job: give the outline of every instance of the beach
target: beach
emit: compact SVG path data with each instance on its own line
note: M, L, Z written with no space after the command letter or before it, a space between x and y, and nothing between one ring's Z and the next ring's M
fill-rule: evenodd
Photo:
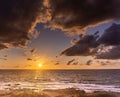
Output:
M12 91L14 90L8 91L0 91L0 97L120 97L120 93L110 92L100 91L96 91L89 93L84 92L86 91L81 90L77 90L73 88L66 88L68 89L63 89L51 90L47 90L36 92L32 90L16 90Z

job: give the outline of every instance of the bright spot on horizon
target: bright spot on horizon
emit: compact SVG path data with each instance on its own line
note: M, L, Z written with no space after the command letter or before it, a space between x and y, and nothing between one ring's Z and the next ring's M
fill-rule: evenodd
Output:
M40 63L41 64L38 64L39 69L40 68L44 65Z

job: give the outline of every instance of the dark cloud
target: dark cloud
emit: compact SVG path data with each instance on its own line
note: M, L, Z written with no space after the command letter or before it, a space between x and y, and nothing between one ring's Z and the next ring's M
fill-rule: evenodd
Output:
M89 55L89 49L87 45L85 44L86 45L82 44L80 45L75 45L65 50L61 53L61 55L72 56L77 56L82 55L80 56L84 55L85 56Z
M117 24L113 23L110 27L105 30L103 34L98 41L100 45L101 44L106 45L101 48L103 49L99 48L98 49L99 52L96 54L96 58L101 59L119 59L120 57L120 24Z
M66 31L70 33L70 34L76 32L80 34L80 33L90 27L95 26L101 23L110 21L111 20L119 20L120 16L120 0L45 0L44 5L48 8L47 12L49 15L48 14L49 26L52 28L58 28L64 31ZM71 42L73 45L62 52L61 55L72 56L96 56L94 57L99 58L103 59L106 58L110 59L114 58L115 59L120 58L118 54L116 53L119 51L119 47L116 47L110 50L107 51L109 52L100 52L101 47L103 50L105 46L115 46L120 44L120 25L116 24L113 24L112 26L105 30L103 35L100 38L98 34L100 32L98 31L94 33L96 34L92 35L87 35L89 34L84 35L80 35L80 39L79 40L75 39L74 38ZM114 53L116 54L111 54Z
M103 62L101 62L101 65L104 66L109 65L107 63Z
M32 61L32 59L31 58L27 58L28 61Z
M101 43L99 44L112 45L119 45L120 43L120 24L117 24L113 23L112 26L105 30L104 33L98 41Z
M103 66L110 65L115 64L117 64L111 61L97 61L95 62Z
M0 44L0 50L5 49L9 48L5 45L3 43L2 45L2 41Z
M120 59L120 45L118 46L116 46L111 48L106 51L101 52L97 53L96 58L99 59Z
M93 48L94 48L98 46L98 43L96 41L97 38L95 34L93 35L85 35L80 38L73 46L65 50L60 54L62 55L73 56L84 55L82 56L87 56L91 54L92 47Z
M34 48L29 51L32 53L33 53L37 50Z
M61 63L57 62L53 65L59 65Z
M99 31L96 32L92 35L82 35L78 41L76 42L75 43L73 46L65 50L61 53L61 55L72 56L93 56L98 59L119 59L120 57L120 24L113 24L108 28L106 29L101 37L99 37Z
M71 44L73 44L73 45L77 43L78 40L75 38L71 40Z
M4 57L9 57L6 55L4 55Z
M106 21L112 20L119 19L120 15L119 10L120 12L120 1L118 0L45 0L45 3L43 3L47 6L48 10L48 15L51 20L50 23L53 28L60 28L60 29L69 31L71 33L76 31L76 29L80 29L78 31L79 34L80 30L81 30L86 28L100 23Z
M69 61L68 60L67 65L72 65L70 64L76 60L74 59L73 59Z
M20 47L25 45L30 38L30 37L32 33L32 31L35 25L38 21L38 18L40 21L40 17L43 10L42 7L42 1L44 0L12 0L8 1L4 0L1 0L0 3L0 49L2 49L7 48L11 46L18 47L18 46Z
M81 30L83 30L89 27L94 26L100 23L111 20L115 20L120 18L120 0L7 0L9 1L3 0L0 3L0 50L6 48L13 46L16 47L20 47L25 45L32 35L38 36L37 32L34 28L35 26L38 22L42 22L46 23L52 28L57 28L61 29L70 33L76 32L81 33ZM83 56L87 56L92 55L97 57L95 58L101 58L106 59L104 58L112 59L116 59L120 58L119 50L120 48L118 45L120 45L120 25L116 24L113 24L110 28L106 29L101 37L98 36L98 31L93 35L87 35L89 34L83 35L81 34L79 40L73 39L72 41L73 45L69 48L62 52L61 55L74 56L78 56L76 55ZM108 50L108 52L99 52L101 45L109 46L113 46L113 48ZM33 53L35 50L33 49L29 52ZM44 1L44 7L43 5L43 1Z
M91 65L92 61L93 60L89 60L86 62L86 66L87 64L88 66Z
M0 58L2 60L8 60L5 58Z
M78 65L78 62L75 62L71 65Z

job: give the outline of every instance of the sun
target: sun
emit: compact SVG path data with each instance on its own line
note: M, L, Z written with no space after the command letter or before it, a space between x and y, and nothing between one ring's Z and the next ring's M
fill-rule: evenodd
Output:
M44 65L40 63L41 64L38 64L39 69L40 68Z

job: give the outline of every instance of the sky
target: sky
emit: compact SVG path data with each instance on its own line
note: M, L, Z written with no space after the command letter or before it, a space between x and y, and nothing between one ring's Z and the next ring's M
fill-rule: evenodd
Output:
M70 0L72 1L66 0L13 0L9 1L1 0L0 7L0 22L1 20L0 27L0 69L120 69L120 24L119 20L120 16L119 14L120 4L120 0L108 0L110 1L104 0L105 1L99 0Z

